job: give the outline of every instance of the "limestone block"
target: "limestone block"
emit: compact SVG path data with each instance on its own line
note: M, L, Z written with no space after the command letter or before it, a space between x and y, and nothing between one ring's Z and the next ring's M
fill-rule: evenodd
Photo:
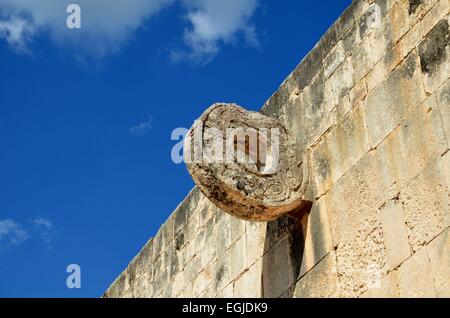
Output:
M422 20L427 13L434 5L437 1L438 0L409 0L411 1L406 1L404 2L409 2L408 5L409 24L412 26Z
M155 259L161 254L164 249L164 248L163 232L161 228L156 234L154 238L153 239L153 249L152 258Z
M353 67L350 59L346 58L344 62L340 65L331 78L331 82L333 86L333 91L336 104L347 94L354 85Z
M426 248L422 248L401 265L399 271L399 285L400 297L412 298L427 297L436 297L436 295L433 286L433 281L432 270Z
M384 276L387 272L386 254L381 223L377 209L384 203L384 195L382 181L379 173L380 165L374 153L370 152L363 156L359 162L350 169L326 195L328 211L332 236L335 247L340 290L340 296L349 297L356 297L365 291L370 284Z
M441 166L444 171L444 174L446 178L447 184L447 189L450 189L450 152L447 152L445 156L444 155L441 162Z
M432 241L428 244L427 249L430 259L431 267L433 275L434 286L437 297L450 297L450 228L448 228Z
M319 195L324 193L353 165L370 149L369 145L366 125L364 119L363 108L358 106L353 109L335 128L328 133L316 147L312 149L311 156L311 167L312 175L317 187L317 192Z
M230 248L230 257L228 261L230 265L230 277L233 281L237 277L247 268L246 259L246 249L245 234Z
M310 213L302 217L301 224L304 240L303 254L301 263L300 276L302 276L310 270L330 252L334 249L328 217L328 213L325 198L323 197L315 202L312 207Z
M215 219L213 218L206 223L204 230L205 240L204 249L198 253L200 253L202 260L202 267L203 267L207 266L214 257L216 256L217 252L216 234L217 234L221 235L215 231Z
M384 20L382 33L385 35L385 39L388 47L398 42L403 36L410 28L409 22L408 5L407 1L398 1L392 8L391 10Z
M263 282L264 298L274 298L279 297L292 286L293 282L289 261L289 240L287 236L282 239L270 249L268 250L263 259Z
M230 253L228 250L222 257L218 258L214 264L213 271L214 275L213 276L213 290L220 292L231 282L230 265L231 267L230 260ZM233 289L231 286L231 298L233 293Z
M335 122L336 123L340 122L344 118L345 118L355 105L352 105L350 101L349 93L340 100L340 101L331 112L331 116ZM331 128L330 126L329 131ZM316 145L312 146L315 147Z
M386 80L387 76L386 69L384 64L381 60L380 62L376 64L373 68L368 74L366 78L368 89L370 93L374 88L378 86Z
M404 208L404 218L407 226L409 242L415 252L421 249L450 225L450 199L444 169L442 162L432 162L429 166L425 168L421 174L410 182L400 190L400 199Z
M410 249L405 221L403 218L403 209L401 203L396 200L389 200L380 210L380 215L384 237L384 242L386 249L386 256L389 269L392 270L396 268L410 256Z
M254 264L246 271L244 272L242 276L235 281L234 286L234 291L233 296L237 298L262 298L262 258Z
M374 67L374 61L370 57L371 46L368 39L366 38L355 48L352 54L351 58L352 66L353 64L354 78L355 82L358 82L367 75L369 71Z
M217 298L233 298L234 296L233 294L234 290L233 288L233 284L229 284L221 291L217 294Z
M358 24L360 32L361 37L363 38L368 35L372 32L380 29L381 25L381 21L383 13L382 13L380 5L377 3L371 3L367 8L363 15L360 18Z
M246 258L246 262L249 266L254 264L258 260L262 257L265 251L265 240L267 228L267 224L258 222L245 222L246 229L245 233L246 237L246 252L247 250Z
M294 291L293 297L298 298L323 298L336 297L338 289L336 265L333 253L329 254L323 259L309 272L296 283Z
M427 35L434 27L440 20L444 19L447 14L448 16L449 10L449 0L440 0L435 2L433 8L423 17L421 21L422 31L422 37L426 37ZM432 5L430 3L428 6ZM432 1L427 1L430 2Z
M293 94L291 101L284 105L285 115L285 125L293 134L301 150L305 150L317 140L329 127L333 125L335 121L330 111L335 105L331 80L324 80L323 72L320 72L314 80L312 84L304 89L299 95Z
M187 281L185 282L193 282L195 278L202 271L201 256L202 255L196 255L187 265L184 270L186 276L185 280Z
M450 38L449 23L448 19L443 19L438 22L419 45L419 53L422 72L424 73L424 81L426 92L432 94L450 77Z
M368 95L365 110L366 120L368 128L370 142L372 147L376 146L392 131L412 108L420 104L425 98L425 93L422 88L422 79L417 54L411 53L405 61L391 73L386 81L377 87Z
M382 174L385 181L385 187L386 199L390 199L396 196L399 192L401 188L406 186L406 183L414 178L433 160L440 157L445 151L447 147L441 119L438 109L433 103L428 100L421 105L415 108L387 138L379 145L378 152L383 163L382 167Z
M354 106L361 102L367 95L367 84L365 79L364 79L360 81L350 90L349 94L350 102L351 106Z
M333 74L336 69L341 65L345 58L345 52L342 41L340 41L331 51L325 58L323 63L324 65L324 74L326 79Z
M351 28L355 26L355 15L354 17L355 10L354 6L350 5L341 15L338 19L334 24L333 27L336 31L337 40L340 40Z
M403 57L407 57L410 53L411 51L417 47L420 42L422 38L422 28L421 23L417 23L417 24L413 26L405 36L401 39L400 43Z
M367 298L399 298L398 283L398 275L397 271L392 271L387 275L380 280L379 283L376 283L369 287L368 291L363 294L362 297Z
M358 27L353 26L344 36L342 40L342 44L344 49L346 53L346 55L348 55L353 52L353 50L357 47L361 40L361 38Z
M360 232L364 232L368 233L373 231L375 226L380 225L377 209L385 202L382 181L380 174L380 164L377 158L373 152L369 152L362 157L337 183L328 193L326 197L331 230L332 235L335 246L347 240L352 240Z
M448 80L441 88L435 96L434 102L437 107L441 113L442 123L446 136L447 143L447 147L450 148L450 81Z
M385 53L383 61L385 69L385 73L388 74L394 69L398 66L403 59L403 55L401 43L397 42L399 43L396 44L386 52Z
M204 268L193 281L193 290L194 296L199 297L211 283L212 281L213 270L212 269L212 265L211 265Z
M172 290L174 297L179 297L186 286L185 275L183 272L178 272L174 277L174 279L172 285Z

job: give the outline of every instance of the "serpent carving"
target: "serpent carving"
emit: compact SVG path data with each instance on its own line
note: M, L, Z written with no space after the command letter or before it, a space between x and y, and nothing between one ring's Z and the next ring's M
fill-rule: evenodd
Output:
M206 110L187 133L184 145L184 152L185 160L188 170L199 189L216 205L224 211L241 219L252 221L270 221L295 210L304 203L303 197L306 190L308 175L307 165L294 139L282 124L276 120L257 112L248 111L238 105L218 103L213 105Z

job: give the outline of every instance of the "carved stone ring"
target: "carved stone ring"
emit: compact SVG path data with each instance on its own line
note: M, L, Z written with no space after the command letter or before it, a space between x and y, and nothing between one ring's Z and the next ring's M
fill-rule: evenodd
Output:
M296 210L306 201L304 197L308 180L308 174L307 164L293 137L280 122L257 112L248 111L235 104L226 104L220 103L210 106L195 123L186 136L184 146L184 155L188 170L199 189L216 205L224 211L241 219L252 221L270 221Z

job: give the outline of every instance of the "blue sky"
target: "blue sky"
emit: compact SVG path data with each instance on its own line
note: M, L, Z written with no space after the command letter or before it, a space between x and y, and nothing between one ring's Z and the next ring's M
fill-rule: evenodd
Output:
M103 292L165 220L192 188L193 183L184 165L172 163L170 152L175 143L169 136L176 127L188 127L213 102L235 102L249 109L258 110L351 1L340 1L186 0L78 0L81 10L82 28L69 30L65 25L67 0L0 0L0 297L99 297ZM67 289L66 266L79 263L82 273L82 289Z

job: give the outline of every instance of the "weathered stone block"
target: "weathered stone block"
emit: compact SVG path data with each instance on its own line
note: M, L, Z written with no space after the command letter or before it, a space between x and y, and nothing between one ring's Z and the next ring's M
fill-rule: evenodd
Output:
M433 106L437 106L440 112L442 120L442 124L446 135L447 147L450 148L450 81L448 80L441 88L433 97Z
M289 238L286 236L270 249L268 250L263 259L263 283L264 297L269 298L279 297L292 286L293 282L289 261Z
M402 187L405 187L407 182L414 178L433 160L437 159L447 148L445 137L442 126L441 118L437 107L435 107L427 100L411 112L407 116L395 130L379 145L378 152L380 159L384 164L382 166L382 174L385 181L385 187L386 199L390 199L396 196Z
M335 246L346 240L352 240L357 233L361 231L373 231L372 225L379 225L378 208L385 202L382 181L380 174L380 164L377 158L373 152L369 152L362 157L337 183L329 192L326 196L331 229L333 239Z
M335 105L332 89L332 85L330 79L325 81L322 71L314 80L312 84L304 89L298 96L294 94L292 98L288 103L284 105L286 126L294 135L301 149L305 149L316 141L334 122L330 111Z
M425 85L426 91L431 94L436 91L450 76L450 36L449 23L448 19L443 19L437 24L433 28L419 45L419 53L422 72L424 73Z
M425 168L421 174L410 182L400 190L400 199L404 208L404 218L407 226L409 242L415 252L421 249L450 225L450 199L443 167L441 162L432 162L429 166Z
M369 93L370 92L375 88L385 81L387 77L386 69L384 64L381 60L381 62L377 63L368 74L366 78L368 89Z
M380 210L380 215L384 238L384 242L386 249L386 258L389 269L392 270L396 268L410 256L410 249L405 221L403 218L403 208L401 204L398 200L389 200Z
M245 222L246 229L245 233L246 237L246 252L247 250L246 258L246 262L249 266L253 265L256 261L262 257L265 251L269 247L265 247L265 241L267 225L266 223L256 222Z
M398 1L392 8L391 10L384 20L382 33L385 35L385 39L388 46L389 47L396 43L410 28L409 24L408 5L407 1Z
M400 43L403 57L405 57L409 55L411 51L417 47L420 42L422 38L422 30L421 23L417 23L414 27L412 27L406 35L401 39Z
M193 281L193 290L194 296L199 297L211 283L212 279L213 272L212 271L212 264L210 264L210 265L204 268Z
M339 180L326 196L333 242L336 247L336 256L341 296L359 296L372 281L384 276L387 271L385 250L382 229L378 211L384 200L382 181L379 174L379 163L373 152L369 152Z
M353 67L350 59L348 57L336 70L334 74L332 75L331 80L333 87L333 91L335 99L335 104L339 103L339 102L350 90L354 85Z
M369 287L368 291L363 294L362 297L367 298L395 298L399 297L398 284L398 275L397 271L392 271L378 282Z
M242 276L234 282L234 291L233 296L239 298L262 298L262 259L261 259L251 266L248 270L244 272Z
M233 285L232 283L228 285L221 291L217 295L218 298L231 298L235 297L233 296L234 290Z
M422 31L422 37L426 37L427 35L442 18L443 20L449 12L449 0L438 0L440 1L433 0L432 2L436 2L431 10L423 17L421 21ZM428 7L432 5L431 0L426 2L428 2Z
M443 157L441 163L441 167L443 168L445 177L447 182L447 189L450 189L450 152L447 152Z
M247 264L246 263L246 249L245 234L241 238L236 241L230 249L230 257L229 261L230 267L230 277L232 280L239 276L246 268Z
M216 247L217 257L219 258L230 248L232 244L231 233L231 216L223 212L223 216L218 219L215 225L214 234L216 242Z
M436 297L436 295L433 286L433 281L432 270L426 248L422 248L401 265L399 271L399 285L400 297L414 298L423 297Z
M202 260L202 266L205 267L209 264L212 259L216 256L217 252L217 244L216 233L220 234L215 231L215 220L216 219L212 218L206 223L204 230L204 234L205 240L204 249L200 251L199 252L201 256Z
M410 26L414 25L420 21L423 20L424 17L429 11L437 1L438 0L409 0L408 13L409 17L408 17Z
M367 84L365 79L364 79L360 81L350 90L349 94L350 102L350 103L352 107L356 105L362 101L367 95Z
M230 261L230 253L228 250L222 257L218 258L214 264L213 271L214 275L213 276L213 289L219 293L231 282L230 267L231 266ZM233 290L231 287L231 296L233 292Z
M329 254L323 259L309 272L296 283L294 291L293 297L300 298L323 298L336 297L338 292L337 274L334 256L333 253Z
M411 53L405 61L391 73L386 82L378 86L368 95L365 110L370 142L372 147L376 147L399 123L412 108L420 104L425 98L425 93L422 88L422 79L417 54Z
M353 109L330 133L326 135L312 151L311 156L311 168L313 172L313 176L317 186L317 192L319 195L324 193L353 165L361 158L363 154L369 150L369 145L363 111L362 107L357 106Z
M323 63L324 65L324 74L326 79L333 74L336 69L341 65L345 58L345 52L342 41L340 41L331 51L325 58Z
M387 74L389 74L392 70L396 68L403 59L403 54L401 44L399 42L396 44L390 49L385 52L385 55L383 61L386 73Z
M342 40L343 47L347 55L352 52L357 47L361 40L358 27L353 26L344 36Z
M363 15L360 17L358 25L359 26L360 34L362 38L370 34L372 31L380 29L381 25L382 14L380 5L376 3L371 3L367 8Z
M302 276L310 270L330 252L334 249L328 217L328 213L325 198L323 197L315 202L312 207L310 213L305 215L301 220L301 224L304 240L303 254L301 263L300 276Z
M434 287L437 297L450 297L450 264L449 266L450 258L450 227L428 244L427 249L430 259L431 267L433 275Z

